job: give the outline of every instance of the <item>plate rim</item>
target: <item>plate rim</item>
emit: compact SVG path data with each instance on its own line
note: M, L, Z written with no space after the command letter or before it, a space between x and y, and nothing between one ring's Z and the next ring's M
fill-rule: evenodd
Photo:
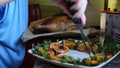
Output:
M49 62L55 64L60 65L65 67L69 67L80 68L100 68L107 64L111 61L116 57L117 57L117 56L120 52L119 50L112 58L111 58L105 62L102 63L96 66L85 66L81 65L75 66L74 64L66 63L62 63L59 61L47 59L39 55L32 53L32 50L34 49L30 49L29 48L28 53L34 56L35 57L36 57L41 60Z

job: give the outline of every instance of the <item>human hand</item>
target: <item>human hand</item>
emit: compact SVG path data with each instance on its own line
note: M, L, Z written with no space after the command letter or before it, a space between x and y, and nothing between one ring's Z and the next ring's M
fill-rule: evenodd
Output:
M86 21L85 11L87 6L87 0L71 0L74 4L71 6L67 6L66 1L64 0L52 0L53 2L54 3L65 11L69 17L70 16L72 18L81 18L81 19L83 23L84 25ZM76 10L77 12L72 15L70 14L70 10Z

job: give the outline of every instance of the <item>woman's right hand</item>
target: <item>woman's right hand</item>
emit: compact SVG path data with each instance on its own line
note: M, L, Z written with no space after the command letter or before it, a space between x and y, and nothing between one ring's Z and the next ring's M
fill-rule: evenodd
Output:
M52 0L53 2L54 3L65 11L68 15L69 16L72 18L81 18L82 21L85 26L86 19L85 12L87 5L88 1L87 3L87 0L69 0L72 1L74 3L71 7L67 5L65 0ZM70 14L70 10L76 10L77 12L72 15Z

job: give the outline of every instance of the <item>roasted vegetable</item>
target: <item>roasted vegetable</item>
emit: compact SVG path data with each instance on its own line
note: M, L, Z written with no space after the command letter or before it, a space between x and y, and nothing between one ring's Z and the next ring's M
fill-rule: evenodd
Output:
M61 41L63 42L59 42L60 40L55 42L49 41L51 40L46 40L42 43L33 44L35 45L34 48L33 50L32 48L32 51L33 53L41 56L45 58L54 60L59 61L61 61L63 63L70 63L76 65L95 66L104 62L111 58L119 51L120 51L120 44L119 44L115 42L104 43L103 46L101 46L97 43L94 42L94 44L92 41L90 46L92 47L96 54L90 57L89 57L82 59L75 59L74 57L65 55L60 56L59 54L60 54L64 53L69 52L70 48L72 47L75 49L73 50L78 50L84 52L89 52L89 49L86 49L85 45L79 41L70 40L65 39L63 40ZM86 41L87 47L89 47L88 41L87 43ZM77 47L77 49L75 48L73 47Z
M81 43L78 47L77 45L77 50L78 50L82 52L89 52L90 50L90 46L92 47L94 51L97 51L98 49L98 45L94 44L90 44L90 45L88 44L90 43L86 42L85 41L86 45L83 43ZM87 47L87 48L86 49L86 47Z
M68 47L56 42L54 42L50 44L50 48L52 48L57 52L61 54L61 53L65 53L69 51L69 48Z
M76 43L72 41L66 40L63 42L63 45L68 47L71 48L75 47L76 45Z
M63 56L63 60L60 61L63 63L71 63L75 65L80 65L81 63L80 59L75 59L71 56L63 55L62 58Z

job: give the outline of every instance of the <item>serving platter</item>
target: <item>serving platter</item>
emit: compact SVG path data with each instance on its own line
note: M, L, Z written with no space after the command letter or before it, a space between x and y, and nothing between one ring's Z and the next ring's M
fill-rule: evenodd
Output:
M108 60L97 65L89 66L90 65L85 66L87 65L75 65L71 63L61 63L61 62L56 60L48 59L40 55L33 53L33 49L34 50L36 49L32 48L28 50L28 53L36 57L40 60L42 60L46 62L49 62L53 64L58 65L65 67L76 68L100 68L104 66L110 62L114 59L117 57L115 56L119 56L118 55L120 52L120 51L119 51L112 56L112 58L108 59ZM57 55L59 56L63 56L64 55L71 56L77 60L78 59L84 60L82 59L87 58L89 57L88 53L75 50L69 50L68 52L60 54Z
M22 38L20 38L24 41L22 42L25 42L34 38L45 36L49 36L53 35L62 34L60 35L67 34L74 34L72 33L76 34L80 34L80 31L78 30L64 31L53 32L49 33L40 34L34 35L28 28L23 34ZM90 29L84 29L84 32L88 34L90 34ZM97 32L99 30L94 30L96 31L91 31L93 32Z
M66 63L62 63L58 61L52 60L47 59L39 55L32 53L32 50L34 49L29 49L28 52L29 54L34 55L32 56L39 58L37 59L42 60L46 62L49 62L53 64L59 65L65 67L66 67L70 68L68 67L73 68L101 68L113 60L120 52L120 51L117 53L110 59L105 62L100 64L101 65L93 66L81 66L83 65L75 66L74 64ZM83 54L83 56L84 56L84 55Z

